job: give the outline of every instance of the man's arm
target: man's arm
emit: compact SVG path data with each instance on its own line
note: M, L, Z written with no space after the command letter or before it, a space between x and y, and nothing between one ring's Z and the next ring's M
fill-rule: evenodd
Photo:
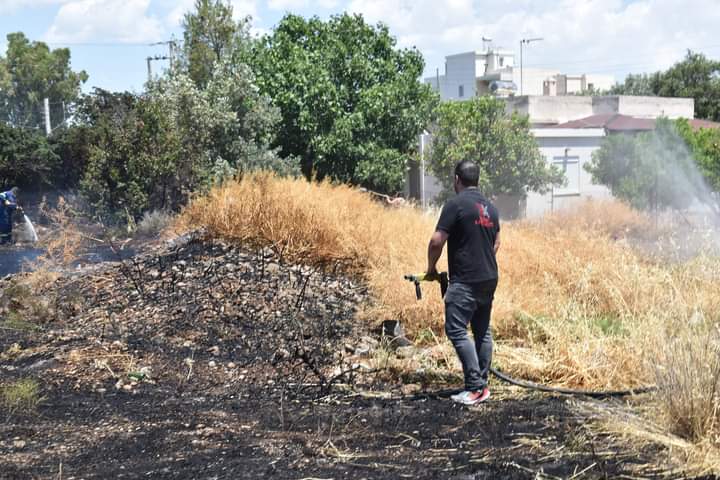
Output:
M442 253L443 248L448 238L448 233L442 230L436 230L433 234L429 242L428 249L428 266L426 272L428 274L436 274L437 272L436 265Z

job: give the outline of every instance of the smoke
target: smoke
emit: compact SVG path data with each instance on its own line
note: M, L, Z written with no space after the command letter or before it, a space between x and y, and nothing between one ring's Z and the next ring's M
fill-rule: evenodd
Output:
M684 258L702 251L720 254L720 197L709 186L700 170L698 162L674 122L666 119L659 119L655 130L640 137L638 154L648 188L648 206L654 215L659 227L670 233L666 240L670 239L678 250L683 252Z
M720 210L718 206L718 197L709 187L698 167L698 163L674 123L665 119L659 119L655 130L647 136L647 141L643 142L640 154L644 158L642 162L650 168L650 182L655 184L651 190L655 196L655 207L668 206L691 213L704 214L707 220L713 220L716 224L720 217Z

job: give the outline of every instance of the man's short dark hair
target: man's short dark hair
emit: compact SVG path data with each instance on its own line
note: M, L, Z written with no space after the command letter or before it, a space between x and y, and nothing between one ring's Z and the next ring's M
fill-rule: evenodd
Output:
M477 187L479 179L479 168L477 164L469 160L463 160L458 163L455 168L455 174L459 179L462 184L466 187Z

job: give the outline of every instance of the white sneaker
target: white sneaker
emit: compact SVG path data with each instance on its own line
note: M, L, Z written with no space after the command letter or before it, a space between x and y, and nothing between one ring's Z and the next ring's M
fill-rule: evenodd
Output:
M452 401L465 405L473 405L481 403L486 401L490 396L490 391L486 386L482 391L476 392L468 391L464 391L458 394L450 396Z

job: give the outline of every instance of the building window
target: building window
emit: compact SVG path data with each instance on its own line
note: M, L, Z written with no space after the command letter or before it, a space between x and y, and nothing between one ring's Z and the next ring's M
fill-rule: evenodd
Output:
M560 170L564 172L566 181L566 185L561 187L555 187L552 194L556 196L563 195L580 195L580 164L578 156L566 156L557 156L553 157L553 165L556 165Z
M458 96L459 98L463 98L464 96L464 87L463 85L459 85L458 90Z

